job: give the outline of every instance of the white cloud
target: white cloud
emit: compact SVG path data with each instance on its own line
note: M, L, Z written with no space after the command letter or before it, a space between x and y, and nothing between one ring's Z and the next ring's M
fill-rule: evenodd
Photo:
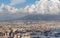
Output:
M26 2L26 0L11 0L11 1L10 5L14 5Z
M18 10L17 8L10 6L7 5L5 8L10 12L12 13L16 13Z
M2 4L0 7L0 12L4 6L7 12L8 11L10 13L27 13L31 14L31 13L44 14L59 14L60 12L60 1L58 0L49 0L51 1L45 0L39 0L41 1L36 1L35 4L29 5L28 5L24 8L19 8L19 9L11 6Z
M49 0L51 1L45 0L39 0L41 1L36 1L36 3L31 5L32 6L28 6L27 10L28 8L27 12L32 13L34 12L42 14L58 14L60 11L60 1L58 0ZM27 7L26 5L25 9Z
M10 14L15 13L19 10L17 8L7 5L1 4L0 9L0 13L12 13Z

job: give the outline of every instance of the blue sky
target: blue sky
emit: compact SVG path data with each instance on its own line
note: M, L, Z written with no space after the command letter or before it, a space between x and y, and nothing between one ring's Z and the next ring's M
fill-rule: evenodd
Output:
M5 4L9 4L11 0L0 0L0 4L4 3Z
M12 5L13 6L18 8L21 7L25 7L25 6L33 4L36 0L25 0L25 2L20 3ZM13 1L11 0L0 0L0 6L2 3L6 5L11 5L9 4ZM15 2L14 0L13 4Z

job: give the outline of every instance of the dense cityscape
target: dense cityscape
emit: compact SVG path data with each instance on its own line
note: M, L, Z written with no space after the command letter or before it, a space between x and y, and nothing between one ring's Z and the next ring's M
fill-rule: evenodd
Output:
M60 26L60 22L54 21L32 21L34 22L30 21L10 21L12 22L6 21L8 22L0 22L0 38L59 38L60 36L60 30L59 32ZM56 31L57 29L57 33Z

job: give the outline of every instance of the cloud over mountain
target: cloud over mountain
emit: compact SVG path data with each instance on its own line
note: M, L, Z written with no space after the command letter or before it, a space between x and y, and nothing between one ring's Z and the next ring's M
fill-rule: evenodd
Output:
M46 14L54 16L55 15L60 15L60 1L58 0L39 0L34 3L35 4L28 5L23 8L16 8L11 5L3 5L5 4L0 5L0 13L1 17L4 17L5 19L5 17L9 19L10 18L15 19L20 18L26 16L28 16L29 18L30 14L34 14L32 15L37 14L37 17L39 13L39 15L46 15L48 15ZM16 3L18 2L16 2L12 5L17 4L20 2ZM12 0L14 1L16 0ZM17 0L17 1L18 1L19 0ZM24 0L22 0L22 1L23 1ZM26 1L27 0L25 0L25 1ZM12 1L12 3L13 3L13 2ZM38 18L39 18L40 17L38 17Z

